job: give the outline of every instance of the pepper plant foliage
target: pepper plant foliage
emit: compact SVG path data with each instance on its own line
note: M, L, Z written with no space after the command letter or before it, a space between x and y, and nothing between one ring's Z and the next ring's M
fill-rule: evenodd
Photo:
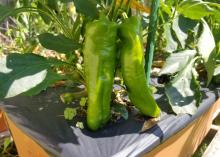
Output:
M43 33L37 35L37 39L43 47L61 54L65 54L65 60L52 59L48 59L32 53L10 53L6 56L0 58L0 98L6 98L13 97L19 94L34 95L45 89L60 80L68 80L77 81L83 83L84 75L80 60L85 34L85 25L90 21L98 18L100 12L108 12L112 1L110 0L56 0L32 0L28 1L22 1L21 6L16 8L0 5L0 22L3 22L7 17L12 16L17 17L25 12L39 16L49 28ZM196 111L201 99L198 68L202 64L207 72L206 86L210 83L214 73L214 77L217 81L217 76L220 75L220 71L218 66L220 58L218 55L220 52L219 45L220 41L219 36L219 29L216 29L216 23L220 23L220 4L218 1L188 0L161 0L159 12L157 50L161 51L158 53L169 53L169 57L167 58L164 66L158 75L172 75L171 81L165 85L165 93L174 112L178 114L183 113L194 114ZM58 73L59 69L65 69L63 73ZM70 111L66 111L68 116ZM164 42L161 46L160 42Z

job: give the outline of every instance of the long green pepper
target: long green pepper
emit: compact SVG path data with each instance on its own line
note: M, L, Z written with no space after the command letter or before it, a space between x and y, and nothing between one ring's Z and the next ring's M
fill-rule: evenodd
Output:
M84 57L84 61L86 81L88 96L87 122L88 127L92 130L96 130L102 127L109 120L110 116L110 109L111 95L114 79L114 73L116 65L116 51L117 29L117 25L113 22L110 21L104 17L100 19L87 24L86 28L84 49L83 51Z
M131 101L140 111L142 113L147 116L156 117L160 116L160 110L153 97L147 84L147 83L144 66L144 56L143 51L144 53L142 37L141 21L139 17L133 16L131 17L126 19L120 26L119 31L119 35L121 39L122 44L121 45L120 53L121 53L120 59L121 63L121 68L122 74L125 84L127 88L128 94Z

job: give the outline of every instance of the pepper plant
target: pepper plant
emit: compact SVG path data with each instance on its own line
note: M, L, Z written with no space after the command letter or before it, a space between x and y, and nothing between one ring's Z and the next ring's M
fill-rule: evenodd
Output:
M214 74L216 79L218 75L219 47L218 29L214 23L218 23L220 15L220 4L216 2L197 0L180 0L174 1L168 0L160 1L160 7L158 11L159 1L148 1L153 4L151 9L144 7L144 3L133 0L62 0L56 1L48 0L35 0L31 1L24 1L20 7L16 8L12 8L0 5L0 22L9 16L18 16L24 12L31 13L30 15L39 16L44 22L48 26L44 33L40 32L37 39L41 45L47 49L52 50L65 55L61 59L53 58L46 58L33 53L10 53L6 56L1 57L0 62L0 98L9 98L21 94L32 96L38 94L43 90L52 85L58 81L75 82L86 85L86 89L82 92L76 93L64 93L61 97L64 102L69 103L74 100L82 97L87 101L87 124L91 130L96 130L104 126L109 120L111 116L110 106L111 100L111 94L115 76L119 70L119 75L124 81L125 86L121 86L126 90L132 104L138 108L140 112L146 116L157 117L160 115L160 110L156 102L153 97L149 87L151 66L157 55L165 56L165 62L161 70L157 74L159 77L168 76L170 81L165 83L165 93L173 110L177 114L185 113L193 115L197 111L201 98L199 78L201 71L206 71L207 75L205 81L208 87ZM68 117L74 117L68 113L76 114L75 110L64 110ZM148 23L145 17L149 18L149 10L153 11L150 18L150 23ZM144 43L147 43L146 51L144 56ZM157 35L156 46L154 41L155 33ZM147 42L142 38L148 35ZM155 45L157 51L153 53ZM157 23L157 15L159 24L155 27ZM88 99L84 98L88 94ZM145 63L146 69L143 68Z

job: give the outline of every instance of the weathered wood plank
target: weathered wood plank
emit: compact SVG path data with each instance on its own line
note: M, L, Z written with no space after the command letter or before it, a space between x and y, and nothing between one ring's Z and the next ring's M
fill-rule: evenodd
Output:
M218 129L218 131L212 141L209 145L204 154L203 153L203 157L220 157L220 129Z

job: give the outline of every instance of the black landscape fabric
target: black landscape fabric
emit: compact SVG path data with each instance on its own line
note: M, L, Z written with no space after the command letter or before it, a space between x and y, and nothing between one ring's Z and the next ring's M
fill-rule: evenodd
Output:
M178 115L171 114L168 104L162 91L158 94L155 95L156 99L163 111L161 119L155 126L143 133L139 133L142 127L144 122L137 119L131 112L128 120L121 119L115 123L110 123L102 129L96 132L91 132L86 128L82 130L75 127L75 121L68 121L64 119L63 112L65 108L77 105L77 101L69 105L66 105L60 102L59 95L63 90L50 88L39 95L33 97L19 96L1 101L0 106L7 114L8 116L16 125L19 128L39 144L53 157L59 156L66 157L111 157L109 156L118 157L136 157L148 152L185 127L192 121L200 116L209 109L219 96L218 90L215 86L212 90L205 88L202 89L203 99L196 115L192 116L186 114Z

